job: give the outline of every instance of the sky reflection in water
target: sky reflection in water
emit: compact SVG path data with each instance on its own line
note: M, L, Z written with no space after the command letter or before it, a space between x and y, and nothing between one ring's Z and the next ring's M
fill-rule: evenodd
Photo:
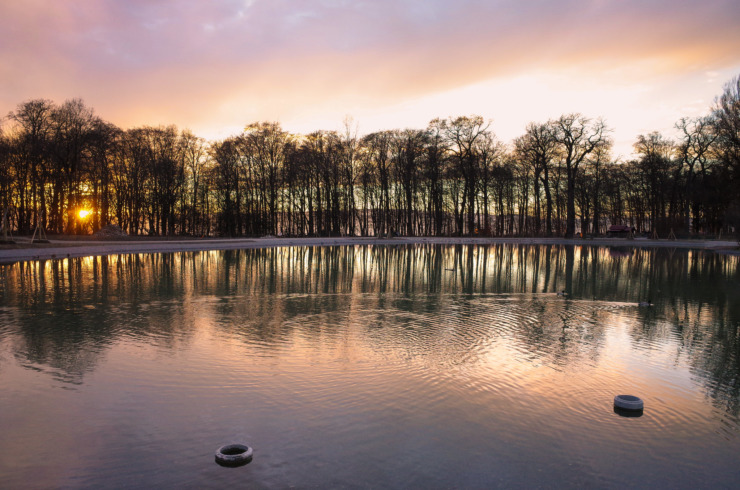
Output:
M401 487L662 486L731 486L740 479L738 424L740 292L738 258L685 250L496 245L492 246L401 246L309 247L118 256L20 263L0 268L0 425L5 433L0 444L0 479L11 486L189 486L245 484L256 487L317 486ZM229 442L245 442L255 448L254 462L240 469L223 469L213 462L214 449ZM612 396L621 393L641 395L647 407L641 418L622 418L612 411ZM650 298L656 306L641 309L635 303Z

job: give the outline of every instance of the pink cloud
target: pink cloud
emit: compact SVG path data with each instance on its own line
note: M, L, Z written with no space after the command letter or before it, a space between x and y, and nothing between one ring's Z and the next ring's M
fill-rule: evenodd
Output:
M493 77L517 76L532 70L552 70L582 66L587 69L603 69L640 60L659 60L653 66L664 71L710 70L738 64L740 3L732 1L685 2L653 1L445 1L237 0L216 2L188 1L91 1L67 2L34 0L4 3L0 8L0 30L4 38L0 52L0 73L5 88L0 95L0 105L6 111L27 98L46 97L59 101L80 96L104 117L124 126L148 123L174 123L184 126L211 124L233 124L240 113L258 118L273 119L344 100L375 107L475 83Z

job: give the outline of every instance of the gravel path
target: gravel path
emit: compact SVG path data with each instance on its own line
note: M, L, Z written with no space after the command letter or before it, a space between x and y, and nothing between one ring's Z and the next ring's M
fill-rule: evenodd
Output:
M272 237L245 239L150 239L117 241L113 240L99 241L90 241L62 239L52 240L46 244L30 244L30 238L15 238L16 245L0 245L0 263L11 263L19 261L52 259L120 254L176 252L181 251L216 250L278 247L289 246L333 246L363 244L385 245L418 244L475 244L479 245L503 243L521 244L583 245L621 247L656 247L706 249L724 253L738 254L738 241L663 240L612 238L578 239L550 238L484 238L462 237L403 237L388 239L353 237L282 238Z

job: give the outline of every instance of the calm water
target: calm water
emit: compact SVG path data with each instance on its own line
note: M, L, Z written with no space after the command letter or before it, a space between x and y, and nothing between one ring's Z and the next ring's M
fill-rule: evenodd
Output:
M687 250L610 250L602 247L504 246L314 247L119 256L19 263L0 267L0 486L5 488L92 487L171 487L472 488L593 487L728 488L740 486L740 259ZM213 462L216 448L235 441L254 447L254 462L239 468L222 468ZM613 396L621 393L642 396L646 407L642 418L626 418L613 413ZM655 306L641 309L635 302L650 298Z

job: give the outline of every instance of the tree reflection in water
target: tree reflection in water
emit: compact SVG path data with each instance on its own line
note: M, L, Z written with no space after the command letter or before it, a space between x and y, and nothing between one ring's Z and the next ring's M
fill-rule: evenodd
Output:
M678 339L675 356L684 356L717 408L737 418L740 389L740 274L737 257L688 250L609 248L542 245L372 246L306 247L125 255L28 262L0 266L0 334L22 366L49 372L64 383L81 384L110 345L126 338L144 339L156 346L173 349L194 342L204 318L220 329L240 335L245 342L277 347L298 335L319 342L337 341L338 330L356 323L370 344L427 363L480 363L478 346L505 335L522 356L557 367L597 359L604 350L605 316L650 297L656 306L638 310L630 315L629 339L635 349L649 349L666 338ZM554 292L565 290L568 296L554 302Z

